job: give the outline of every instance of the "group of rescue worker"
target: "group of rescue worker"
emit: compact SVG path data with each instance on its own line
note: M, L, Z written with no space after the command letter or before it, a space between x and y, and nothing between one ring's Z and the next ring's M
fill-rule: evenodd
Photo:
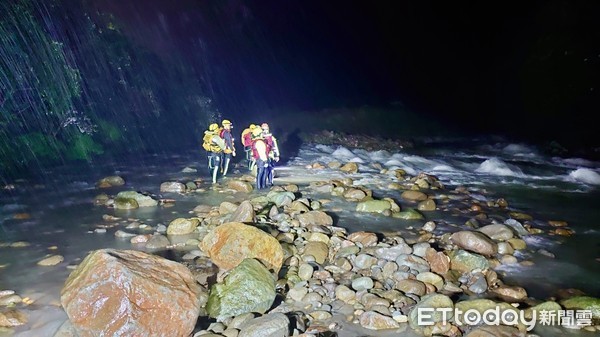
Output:
M275 163L279 161L280 155L278 144L276 138L271 134L268 123L259 124L252 124L241 133L241 140L245 153L246 166L249 171L254 171L256 168L256 189L262 189L267 188L273 185L274 171ZM227 174L231 160L231 157L236 155L234 139L232 132L232 123L228 120L223 120L220 127L217 123L210 124L208 130L204 131L203 144L203 148L207 151L208 161L208 167L212 177L213 184L217 183L217 178L219 169L224 177Z

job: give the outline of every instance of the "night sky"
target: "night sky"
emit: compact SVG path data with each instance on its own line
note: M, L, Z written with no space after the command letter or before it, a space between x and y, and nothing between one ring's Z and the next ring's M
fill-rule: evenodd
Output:
M123 31L138 43L166 58L174 54L182 55L191 71L195 72L222 112L234 119L248 114L255 115L280 109L316 110L328 107L384 106L399 102L416 113L458 126L467 132L492 132L529 139L560 140L598 146L596 115L600 110L600 19L600 2L594 1L447 2L411 1L190 1L123 1L94 0L94 5L102 11L113 13L123 26Z

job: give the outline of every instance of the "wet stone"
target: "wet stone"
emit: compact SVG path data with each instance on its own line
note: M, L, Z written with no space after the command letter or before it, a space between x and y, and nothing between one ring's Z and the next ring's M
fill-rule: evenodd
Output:
M64 257L60 255L53 255L39 261L37 264L37 265L42 266L53 266L58 264L64 261Z
M27 316L19 310L13 309L12 310L6 311L0 313L0 327L14 327L23 325L28 322Z
M414 294L418 296L423 296L426 292L426 287L424 283L420 281L416 280L408 279L404 279L406 280L401 280L396 283L396 288L406 294Z
M432 221L428 221L423 225L422 230L429 232L433 232L436 228L436 224Z
M298 272L298 276L303 280L308 280L312 277L314 269L310 264L306 263L302 263L299 267Z
M420 211L432 211L436 210L436 204L434 200L432 199L428 199L424 201L422 201L418 204L417 209Z
M418 273L430 271L430 267L426 260L420 257L414 255L402 254L396 259L396 263L400 266L405 266L410 268L411 272L415 272Z
M400 327L399 323L392 318L373 311L366 311L360 315L359 321L361 326L367 329L373 330L377 330L396 329Z
M374 285L373 280L369 277L361 277L354 279L352 282L352 288L357 291L372 289Z
M355 266L359 269L367 269L376 264L378 259L370 255L364 254L358 254L354 261L354 266Z
M356 243L361 243L363 247L367 247L374 246L376 245L378 241L377 236L376 234L368 232L356 232L354 233L353 233L348 236L348 240L349 240Z
M354 246L343 247L337 251L336 256L341 258L350 256L356 254L360 251L360 248L354 245Z

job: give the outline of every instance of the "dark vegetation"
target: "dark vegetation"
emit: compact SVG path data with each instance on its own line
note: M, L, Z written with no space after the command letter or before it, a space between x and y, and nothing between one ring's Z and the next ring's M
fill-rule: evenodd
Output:
M87 2L69 2L28 0L0 2L0 142L0 176L8 177L48 165L74 161L91 161L101 155L172 148L184 144L194 145L198 142L193 136L199 134L212 110L209 99L201 94L204 89L193 73L183 67L179 55L174 52L163 58L139 46L120 31L119 24L112 16L86 7Z

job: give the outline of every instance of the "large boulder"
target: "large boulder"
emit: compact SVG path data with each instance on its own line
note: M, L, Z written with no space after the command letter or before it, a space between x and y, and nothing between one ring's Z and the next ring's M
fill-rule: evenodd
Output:
M225 282L216 284L211 288L206 308L207 312L210 317L220 319L252 312L265 313L272 305L275 299L276 294L275 289L275 279L268 269L262 264L258 260L249 258L242 261L237 265L223 281Z
M194 329L201 307L200 299L201 290L190 271L181 264L160 257L137 251L104 249L91 252L69 276L61 292L61 303L73 325L80 337L105 336L188 336Z
M262 261L268 268L278 272L282 266L284 253L280 243L274 237L255 227L241 223L231 222L222 225L207 234L201 243L200 248L209 255L213 262L223 270L229 270L235 267L246 258L256 258Z

